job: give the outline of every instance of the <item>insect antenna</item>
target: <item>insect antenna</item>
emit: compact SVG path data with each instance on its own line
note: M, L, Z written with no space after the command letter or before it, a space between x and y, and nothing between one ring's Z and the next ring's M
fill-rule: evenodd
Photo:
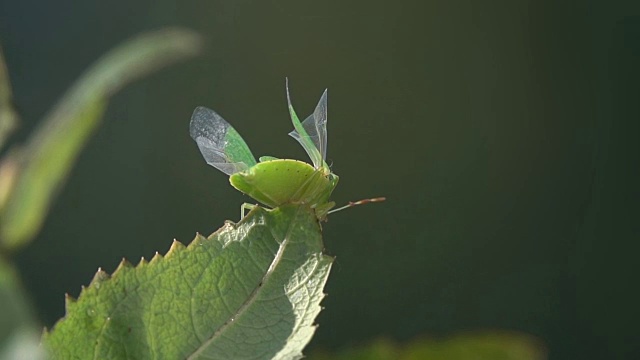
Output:
M375 197L377 198L373 198L363 199L358 201L352 202L350 201L348 204L338 208L332 210L327 213L328 214L334 213L345 209L359 205L362 205L370 203L381 202L386 200L386 198L384 197Z

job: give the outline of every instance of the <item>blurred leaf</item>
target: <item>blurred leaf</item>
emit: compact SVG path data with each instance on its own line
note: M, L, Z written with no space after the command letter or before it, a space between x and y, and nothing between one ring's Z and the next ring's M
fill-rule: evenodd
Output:
M207 239L199 235L187 248L175 240L166 256L157 255L149 262L143 261L135 268L123 261L111 277L100 269L89 286L83 289L77 301L67 296L66 314L43 339L54 359L64 359L89 357L101 359L236 359L240 358L263 359L292 359L301 357L301 351L310 340L315 330L313 322L320 309L319 304L324 295L322 290L327 278L333 258L322 254L323 247L319 225L312 209L301 206L287 206L271 210L256 207L238 224L228 223Z
M47 358L46 354L40 345L40 336L41 332L37 331L33 328L19 327L12 334L12 336L4 341L0 347L0 359L7 360L43 360Z
M24 244L35 236L40 228L56 192L63 183L79 153L90 136L97 128L110 96L128 83L149 73L174 62L193 56L200 50L200 39L194 32L177 29L168 29L141 35L116 48L101 59L85 73L50 112L22 151L18 176L14 187L10 192L0 219L0 232L2 245L6 248L14 248Z
M20 163L20 151L17 149L12 149L15 151L8 151L0 161L0 212L6 203L15 183L18 174Z
M4 58L1 48L0 51L0 150L3 146L6 139L16 127L18 121L18 117L13 105L12 93L9 76L4 59Z
M0 257L0 307L1 311L0 322L0 359L37 359L42 358L41 352L38 348L40 331L36 323L23 290L20 285L15 272L13 268Z
M424 338L415 340L405 344L396 344L388 340L382 339L376 341L369 345L365 345L352 348L335 353L320 351L307 358L311 360L339 360L343 359L347 360L450 360L547 360L547 350L539 340L532 336L520 333L503 331L501 332L471 333L444 339L432 339Z

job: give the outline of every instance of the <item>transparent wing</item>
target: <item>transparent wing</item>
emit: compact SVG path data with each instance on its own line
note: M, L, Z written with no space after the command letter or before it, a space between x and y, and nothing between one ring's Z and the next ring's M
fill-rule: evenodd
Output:
M287 96L288 104L294 128L289 134L301 144L311 159L316 169L326 166L325 162L327 149L327 90L325 90L318 103L313 114L307 117L301 124L296 114L291 103L288 87L288 80L287 83Z
M194 111L190 123L190 135L196 142L203 156L207 163L228 175L245 170L256 164L255 158L242 138L232 126L214 111L205 107L197 107Z

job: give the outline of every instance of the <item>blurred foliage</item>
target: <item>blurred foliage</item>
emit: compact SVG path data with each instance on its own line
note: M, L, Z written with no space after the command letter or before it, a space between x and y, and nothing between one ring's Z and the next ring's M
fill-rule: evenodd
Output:
M539 340L529 335L510 332L481 332L463 334L443 339L421 338L405 343L396 343L387 339L380 339L371 343L352 347L336 352L331 352L319 350L309 356L308 360L545 360L547 356L546 348Z
M40 342L40 332L31 306L14 270L4 259L0 257L0 307L1 311L0 322L0 359L39 359L42 354L37 348Z
M0 148L2 148L6 139L13 131L17 125L18 117L13 104L12 93L9 76L2 51L0 48Z
M0 320L0 357L10 359L16 358L37 359L44 356L38 347L40 334L38 323L20 283L18 275L9 261L10 252L26 244L33 239L40 229L57 192L63 184L84 145L99 124L109 97L128 83L172 63L194 56L200 50L200 38L195 32L175 28L162 30L141 35L115 49L102 58L82 76L44 119L24 146L17 146L6 152L0 163L0 306L2 313ZM4 145L6 138L16 127L18 118L13 105L11 86L3 56L0 51L0 146Z
M200 50L200 39L194 32L178 29L170 29L141 35L113 50L102 58L83 75L44 119L26 145L13 152L2 168L8 167L13 170L0 172L5 177L0 180L0 189L7 193L0 215L0 239L2 247L10 249L23 246L37 234L41 227L55 194L66 178L81 149L99 124L110 96L130 82L177 61L194 56ZM0 86L2 90L8 86Z

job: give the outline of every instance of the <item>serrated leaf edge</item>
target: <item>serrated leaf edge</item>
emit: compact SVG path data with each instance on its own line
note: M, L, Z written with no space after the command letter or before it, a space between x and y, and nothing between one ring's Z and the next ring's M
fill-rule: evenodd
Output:
M75 298L69 294L65 294L65 315L57 321L49 330L45 327L43 331L42 343L55 328L57 324L62 322L73 309L82 299L84 293L94 288L99 289L102 282L109 280L115 280L124 273L155 264L165 258L171 258L179 253L192 247L198 246L204 241L209 240L224 231L233 230L237 229L240 225L251 218L252 213L262 210L268 212L274 211L273 210L260 207L256 207L249 212L243 219L236 223L229 221L225 221L224 225L207 237L202 236L200 233L196 233L194 239L186 246L179 241L174 239L167 252L163 256L158 252L155 253L151 260L147 261L143 256L137 265L133 266L127 259L123 258L114 272L110 275L101 268L99 268L88 286L81 286L80 294ZM281 259L282 255L285 251L296 219L304 207L299 207L288 226L285 237L278 248L278 251L264 277L260 285L255 288L244 303L234 312L235 316L229 319L223 324L210 336L208 340L202 343L187 359L193 359L196 357L229 326L239 314L242 314L255 300L264 283L268 281L275 268ZM318 261L324 256L335 258L320 252ZM325 298L326 293L321 292L320 302ZM318 325L314 323L310 326L314 329L314 333ZM320 306L320 312L325 308ZM277 237L274 233L273 237Z
M165 257L169 257L191 247L200 244L203 240L207 240L217 235L230 227L234 228L238 225L227 221L223 226L207 237L203 236L197 232L194 238L187 247L175 238L165 256L156 252L151 260L147 261L143 256L140 260L134 267L126 258L123 258L114 272L110 275L101 268L99 268L87 287L83 285L77 298L65 292L65 315L56 321L50 329L43 327L43 340L48 336L51 331L55 330L56 325L64 321L68 314L73 311L73 307L82 299L84 293L92 288L99 287L101 282L116 279L123 273L127 271L134 271L139 268L154 264Z

